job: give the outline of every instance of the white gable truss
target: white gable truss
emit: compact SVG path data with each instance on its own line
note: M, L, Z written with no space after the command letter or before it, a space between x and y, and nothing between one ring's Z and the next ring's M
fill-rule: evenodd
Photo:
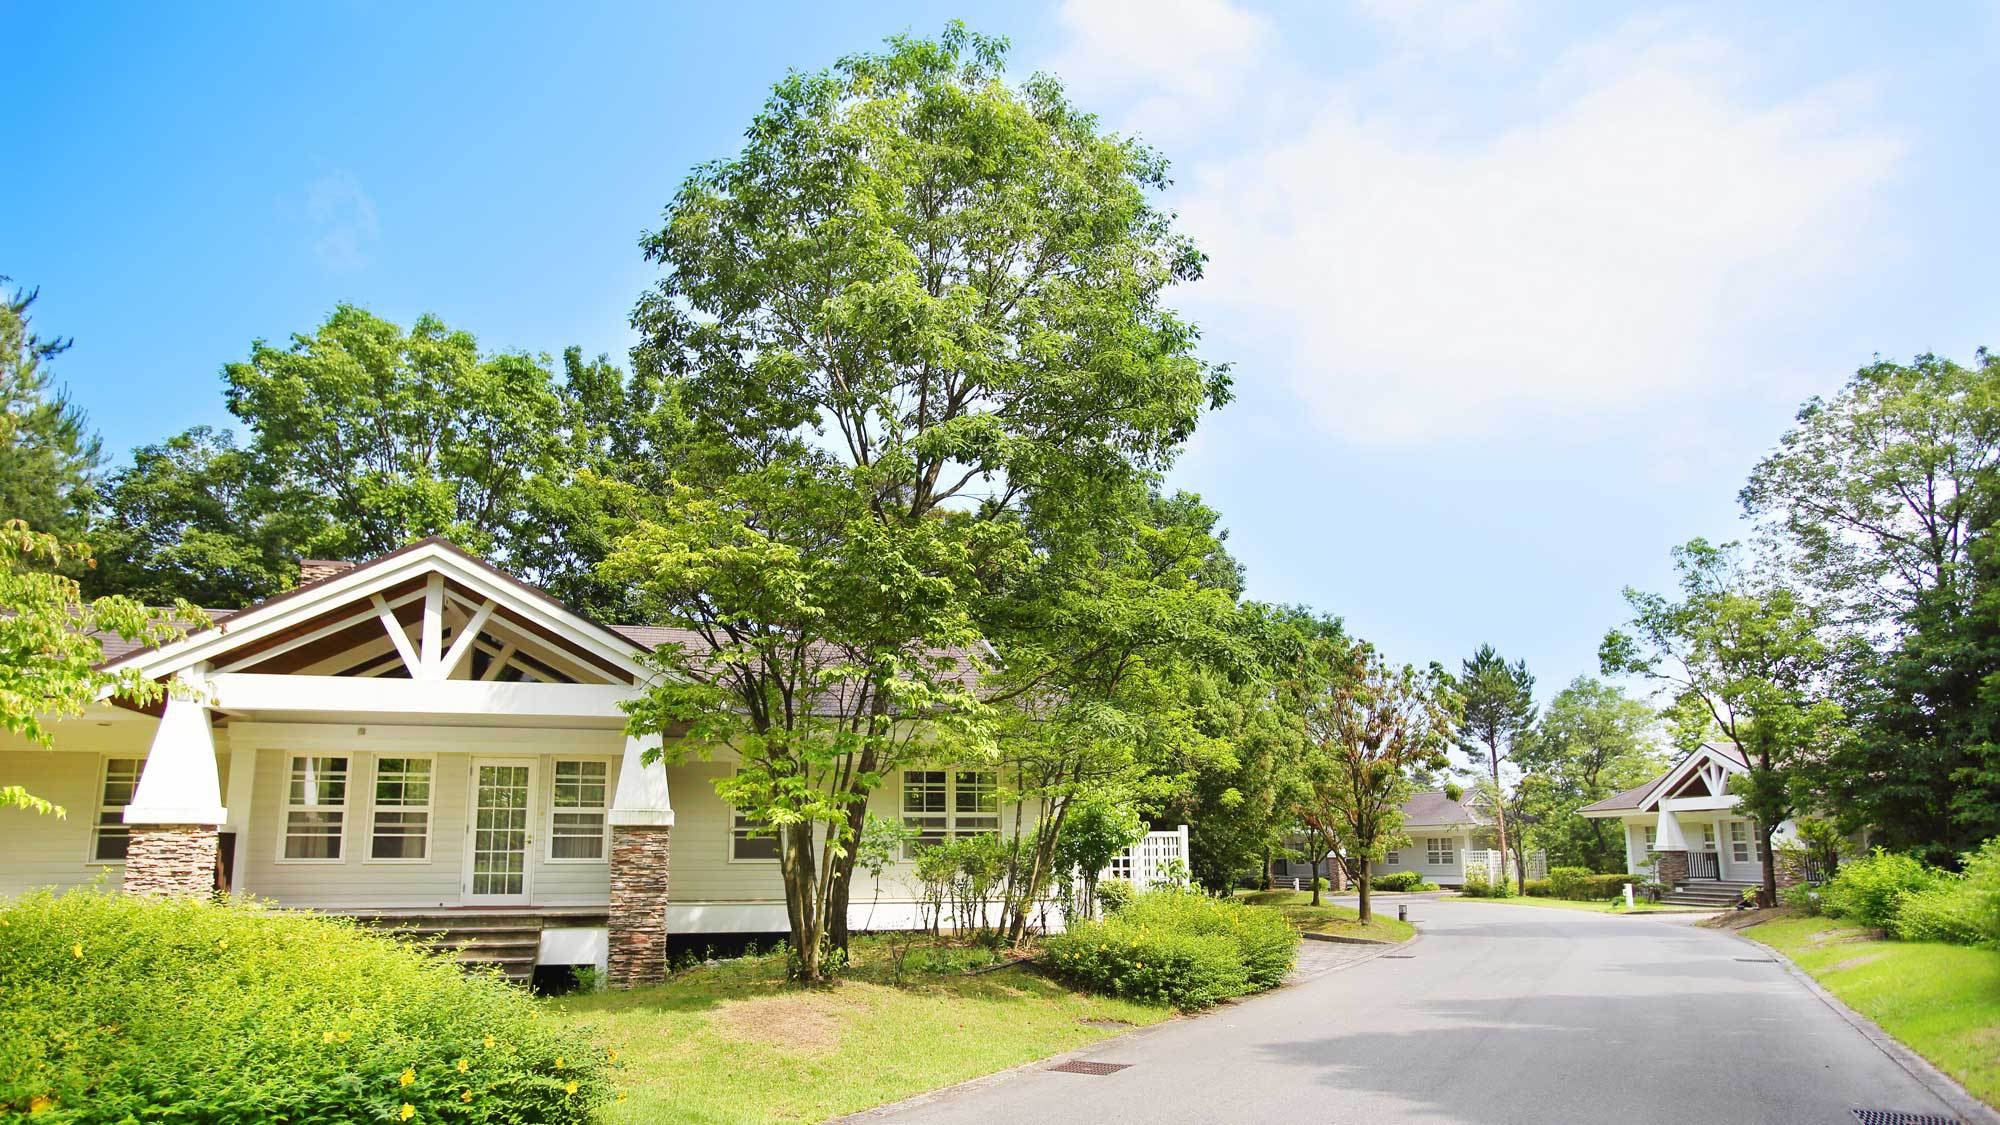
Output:
M1666 774L1632 812L1655 811L1668 804L1685 808L1732 808L1736 800L1729 793L1728 783L1731 777L1748 772L1744 766L1713 746L1704 744L1691 753Z
M131 669L152 680L180 679L221 712L317 712L623 719L617 704L631 698L650 675L634 642L573 613L552 599L443 541L432 538L266 601L173 643L128 655L106 665L112 671Z

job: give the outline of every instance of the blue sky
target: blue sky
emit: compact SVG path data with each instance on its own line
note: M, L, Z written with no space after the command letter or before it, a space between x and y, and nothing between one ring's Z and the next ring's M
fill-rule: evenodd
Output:
M1805 395L1831 390L1870 355L1970 354L2000 340L1994 199L2000 10L1994 3L1707 5L1625 11L1605 5L1456 0L1262 6L1218 0L1070 0L1050 6L885 4L579 5L0 6L15 42L0 133L0 271L43 290L37 326L77 339L56 369L118 454L200 422L224 423L216 372L257 339L307 330L343 299L403 322L431 310L495 349L625 351L631 303L652 278L635 245L693 163L727 154L772 81L904 30L930 33L954 16L1015 41L1017 73L1051 68L1111 127L1148 138L1176 163L1171 203L1212 256L1208 277L1176 298L1204 327L1206 354L1235 365L1240 399L1206 426L1174 476L1222 509L1256 596L1335 611L1398 659L1455 661L1485 640L1529 661L1546 691L1594 666L1596 640L1620 617L1622 585L1663 586L1673 543L1740 534L1734 491Z

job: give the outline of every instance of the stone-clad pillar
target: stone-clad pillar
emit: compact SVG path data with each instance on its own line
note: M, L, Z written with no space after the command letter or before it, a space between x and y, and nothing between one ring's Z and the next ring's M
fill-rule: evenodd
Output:
M623 988L664 980L668 966L666 909L669 901L671 833L674 821L664 761L659 756L661 736L627 736L613 803L608 816L611 834L607 977L613 987Z
M202 895L214 889L219 826L228 818L221 801L219 776L209 717L202 702L191 695L196 685L185 682L169 697L132 800L122 815L130 833L123 887L130 893L152 895Z
M1657 881L1670 887L1674 887L1686 882L1688 875L1688 852L1682 849L1667 849L1655 851L1654 856L1656 862L1655 877Z

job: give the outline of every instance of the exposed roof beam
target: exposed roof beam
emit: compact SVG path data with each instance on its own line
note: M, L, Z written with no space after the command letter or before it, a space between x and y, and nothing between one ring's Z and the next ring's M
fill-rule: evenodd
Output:
M450 648L443 655L435 675L436 679L450 679L454 670L470 651L472 643L498 607L496 602L489 600L482 605L463 628L458 631Z
M375 594L371 599L377 613L413 679L420 677L421 659L412 645L404 628L380 594Z

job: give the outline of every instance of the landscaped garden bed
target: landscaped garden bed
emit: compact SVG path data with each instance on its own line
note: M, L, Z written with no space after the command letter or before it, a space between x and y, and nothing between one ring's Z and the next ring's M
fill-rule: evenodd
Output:
M1277 911L1302 932L1325 934L1334 936L1396 942L1406 940L1416 933L1415 927L1378 912L1368 923L1360 923L1356 909L1329 903L1313 907L1310 892L1275 890L1238 893L1237 900L1248 905Z

